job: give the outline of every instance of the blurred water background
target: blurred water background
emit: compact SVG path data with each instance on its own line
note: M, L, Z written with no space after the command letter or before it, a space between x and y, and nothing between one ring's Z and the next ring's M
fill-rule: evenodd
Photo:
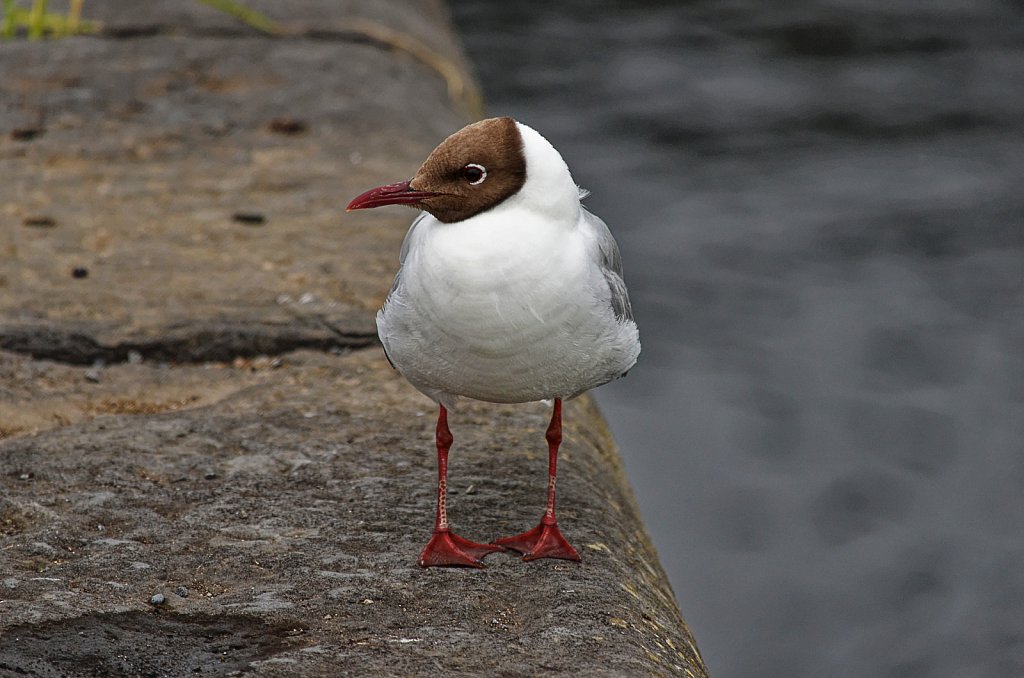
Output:
M454 0L453 14L484 87L491 114L509 114L537 128L562 151L578 183L594 191L587 204L608 222L619 241L643 342L641 361L628 377L596 393L616 432L644 513L676 592L715 677L1024 677L1024 3L997 0L780 2L737 0L626 2Z

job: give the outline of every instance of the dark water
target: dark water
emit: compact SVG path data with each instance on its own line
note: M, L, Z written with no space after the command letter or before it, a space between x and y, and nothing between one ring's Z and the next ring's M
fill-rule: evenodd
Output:
M588 203L617 233L645 348L637 369L598 393L625 454L642 506L683 609L715 676L1024 677L1024 4L989 0L852 2L477 2L454 2L455 17L495 114L509 114L539 129L562 151L580 184L594 191Z

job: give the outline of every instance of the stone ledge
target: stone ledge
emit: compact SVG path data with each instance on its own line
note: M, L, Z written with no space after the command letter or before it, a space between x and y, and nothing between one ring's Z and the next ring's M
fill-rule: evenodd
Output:
M414 675L441 670L454 674L523 676L546 672L612 676L707 675L642 524L608 428L588 397L567 403L559 482L562 527L586 559L582 565L490 555L487 570L419 569L414 562L433 525L433 405L404 382L377 348L350 350L373 340L373 313L388 289L410 213L385 210L348 219L342 210L347 199L371 185L409 175L438 140L464 123L443 78L415 58L360 43L191 34L171 13L154 36L5 44L5 62L18 76L0 81L0 221L0 349L0 388L0 670L40 674L205 675ZM451 510L456 529L481 541L535 524L544 501L547 407L466 403L452 413ZM444 55L458 50L435 4L390 1L366 12L405 6L429 24L416 35ZM348 4L304 3L310 21L342 26ZM34 137L7 133L26 124L39 126ZM139 6L123 1L124 18ZM159 12L184 4L161 2Z

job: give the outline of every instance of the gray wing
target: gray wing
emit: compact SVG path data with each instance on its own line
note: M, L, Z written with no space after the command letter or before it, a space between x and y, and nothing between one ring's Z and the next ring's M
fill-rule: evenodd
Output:
M621 257L618 246L606 224L601 219L584 208L583 211L584 221L592 230L596 238L601 258L600 263L602 273L609 288L612 309L617 319L621 321L633 321L634 317L627 290L624 282Z
M402 274L402 267L404 264L411 246L414 232L419 224L429 215L425 212L421 212L413 221L404 239L400 249L399 260L400 265L384 303L384 308L378 313L378 317L382 314L401 284ZM384 349L385 355L392 367L397 369L388 351L386 338L382 335L381 342Z
M396 290L400 284L402 273L401 268L404 264L411 246L411 242L413 239L414 232L424 219L430 215L426 212L421 212L413 221L404 239L400 249L399 260L400 265L388 295L389 298Z
M421 212L413 221L403 241L400 251L399 259L400 264L404 264L411 245L411 241L415 230L420 223L430 215L426 212Z

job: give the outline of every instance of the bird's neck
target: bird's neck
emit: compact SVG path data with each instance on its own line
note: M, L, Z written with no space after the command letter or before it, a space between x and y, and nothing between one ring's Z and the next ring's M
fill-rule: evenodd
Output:
M580 219L581 211L577 188L567 173L562 181L554 181L545 185L534 184L526 186L519 192L491 210L491 216L509 216L517 214L528 214L534 218L554 225L559 224L567 228L574 228Z

